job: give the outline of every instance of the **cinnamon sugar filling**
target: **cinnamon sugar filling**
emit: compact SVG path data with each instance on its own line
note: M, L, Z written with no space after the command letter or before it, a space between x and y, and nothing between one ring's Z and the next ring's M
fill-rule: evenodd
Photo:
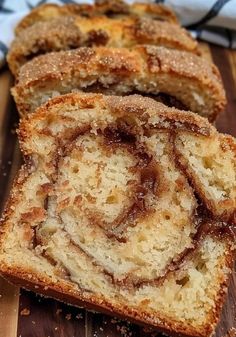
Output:
M139 288L145 285L157 285L163 283L168 274L179 269L198 247L212 219L206 216L202 221L197 208L197 203L185 179L179 172L175 157L173 144L168 132L160 132L159 136L152 135L152 130L145 136L145 146L135 135L125 119L116 125L109 125L102 132L99 128L95 134L88 128L70 135L62 151L56 150L60 155L54 160L56 172L52 190L47 197L44 207L48 214L48 219L40 225L35 233L33 247L44 245L48 238L55 233L57 229L49 230L53 218L59 220L60 228L64 233L75 250L79 250L94 267L101 269L106 276L108 281L122 288L131 287ZM150 250L156 249L157 256L166 249L167 258L161 266L154 266L150 261L150 257L141 246L137 249L136 258L134 252L136 246L145 241L142 226L146 226L145 234L156 221L155 234L162 230L167 231L171 220L174 229L174 214L165 200L165 194L169 195L172 207L181 208L184 214L182 218L182 228L175 228L177 236L184 237L186 241L178 253L173 255L168 247L155 247L158 243L158 238L154 239L153 245ZM52 251L45 249L41 255L48 260L59 265L57 269L65 278L73 280L63 261L57 261ZM153 140L157 136L156 143L161 154L154 159L153 152L157 150L149 147L148 138ZM165 170L175 170L173 181L166 182ZM180 200L176 199L176 193L182 193ZM103 256L97 253L103 247ZM213 224L210 232L216 233ZM96 240L102 238L98 246ZM111 255L118 257L112 260ZM119 261L121 256L125 261ZM119 172L115 169L119 165ZM171 243L178 244L178 240ZM154 233L147 234L152 237ZM47 187L42 188L47 192Z
M40 220L32 240L32 248L39 253L42 246L41 255L52 264L56 263L57 271L72 282L78 282L66 263L57 253L59 246L57 241L64 239L75 253L80 252L93 269L105 274L107 282L122 288L141 288L145 285L160 285L166 280L169 274L179 269L192 255L198 248L206 234L217 235L228 235L230 231L221 222L216 222L217 217L213 210L207 211L207 205L200 196L195 196L196 189L194 184L189 185L189 173L180 165L176 150L175 125L171 125L171 119L162 121L162 128L156 123L140 128L130 112L114 122L100 128L98 124L76 128L67 128L62 140L57 138L57 147L53 149L52 163L53 171L50 178L51 182L41 185L38 191L45 197L44 207L47 214L45 222ZM199 129L191 121L178 124L178 130L190 130L201 137L208 136L210 131L203 127ZM46 135L50 134L47 127L41 132ZM71 123L69 118L63 122ZM41 214L35 210L33 215ZM137 106L141 113L142 106ZM48 124L54 121L49 119ZM83 287L79 282L79 288Z

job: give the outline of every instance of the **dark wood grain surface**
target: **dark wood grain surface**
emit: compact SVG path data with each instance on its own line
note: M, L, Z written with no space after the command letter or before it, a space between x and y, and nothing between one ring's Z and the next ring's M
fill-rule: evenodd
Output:
M17 288L8 284L4 280L0 279L0 337L96 337L152 337L141 328L126 322L122 322L104 315L87 312L85 310L71 307L51 299L46 299L36 295ZM18 145L17 137L15 131L18 121L18 115L13 101L10 95L9 89L12 84L12 79L7 69L3 69L0 74L0 211L2 211L4 203L9 192L10 187L21 162L21 158ZM216 125L219 131L236 136L236 52L231 51L223 48L202 44L201 47L205 57L214 61L220 69L227 94L228 104L226 110L218 119ZM216 332L216 337L222 337L227 336L232 337L236 337L236 278L235 273L233 273L226 302L224 306L220 322Z

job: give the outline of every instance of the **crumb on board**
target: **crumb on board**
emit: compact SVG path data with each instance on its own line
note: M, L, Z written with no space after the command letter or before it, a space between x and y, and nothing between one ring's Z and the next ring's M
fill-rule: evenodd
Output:
M21 310L20 313L21 316L26 316L30 315L30 310L27 308L25 308Z
M59 315L62 311L62 309L57 309L56 311L56 315Z
M71 318L71 314L68 314L65 316L66 320L70 320Z
M125 322L125 323L121 320L116 318L112 318L111 321L111 323L116 324L116 328L119 333L120 331L120 334L124 337L131 337L132 335L132 330L131 332L130 327L131 323L128 321Z
M76 316L77 319L83 319L83 315L80 313L79 312Z
M117 327L116 327L118 332L120 332L123 337L131 337L132 335L132 331L129 330L129 327L128 327L124 325L117 325Z
M233 327L229 329L225 337L236 337L236 328Z

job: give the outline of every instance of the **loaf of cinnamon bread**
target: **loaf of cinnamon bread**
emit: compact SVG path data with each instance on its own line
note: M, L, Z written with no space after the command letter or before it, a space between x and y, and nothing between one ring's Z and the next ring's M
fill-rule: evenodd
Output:
M17 35L25 29L40 21L50 21L53 19L66 16L75 16L91 17L104 15L115 20L116 19L124 18L128 16L131 17L136 17L149 18L154 20L171 22L172 23L178 23L177 19L173 11L168 7L161 4L136 2L129 4L121 0L95 0L95 5L85 4L66 4L62 6L54 4L46 4L39 6L34 9L20 21L15 30Z
M10 69L15 76L18 74L20 67L31 59L38 55L53 51L66 50L77 48L81 46L95 46L104 45L108 47L123 47L130 48L138 44L162 45L161 46L198 53L197 43L184 28L172 23L159 21L148 18L143 18L127 17L115 20L104 16L91 18L81 17L62 16L48 21L40 21L27 28L18 35L13 42L9 50L7 58Z
M191 110L206 117L212 122L224 108L226 102L224 90L219 72L215 65L200 57L191 53L153 46L137 46L130 50L123 48L109 48L105 47L89 48L81 48L71 51L51 53L37 57L22 67L16 85L12 91L18 110L22 116L32 112L39 106L50 98L56 95L68 93L74 90L79 90L109 94L124 95L136 92L145 95L150 95L168 105L187 110Z
M75 93L54 98L21 121L19 135L25 162L13 187L1 226L0 247L0 271L4 277L21 286L72 304L126 318L140 324L172 334L179 334L200 337L210 336L217 324L227 287L228 277L231 271L235 244L231 229L236 220L236 141L232 137L221 134L205 119L192 113L170 108L149 98L136 95L124 97L106 96L99 94Z

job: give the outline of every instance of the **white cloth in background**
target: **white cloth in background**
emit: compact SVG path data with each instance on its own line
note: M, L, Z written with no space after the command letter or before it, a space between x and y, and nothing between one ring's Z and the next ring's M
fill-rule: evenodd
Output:
M211 42L226 47L236 49L236 0L197 0L198 1L190 0L167 0L161 2L173 8L183 26L187 28L191 31L192 35L206 41Z
M161 1L155 1L168 5L174 9L180 21L192 34L194 36L203 40L221 45L225 47L236 48L236 0L199 0L195 1L191 0L163 0ZM14 36L14 29L18 22L33 8L41 4L48 3L64 4L67 3L93 3L93 0L51 0L0 0L0 68L5 62L5 58L7 51ZM127 2L133 2L131 0Z

